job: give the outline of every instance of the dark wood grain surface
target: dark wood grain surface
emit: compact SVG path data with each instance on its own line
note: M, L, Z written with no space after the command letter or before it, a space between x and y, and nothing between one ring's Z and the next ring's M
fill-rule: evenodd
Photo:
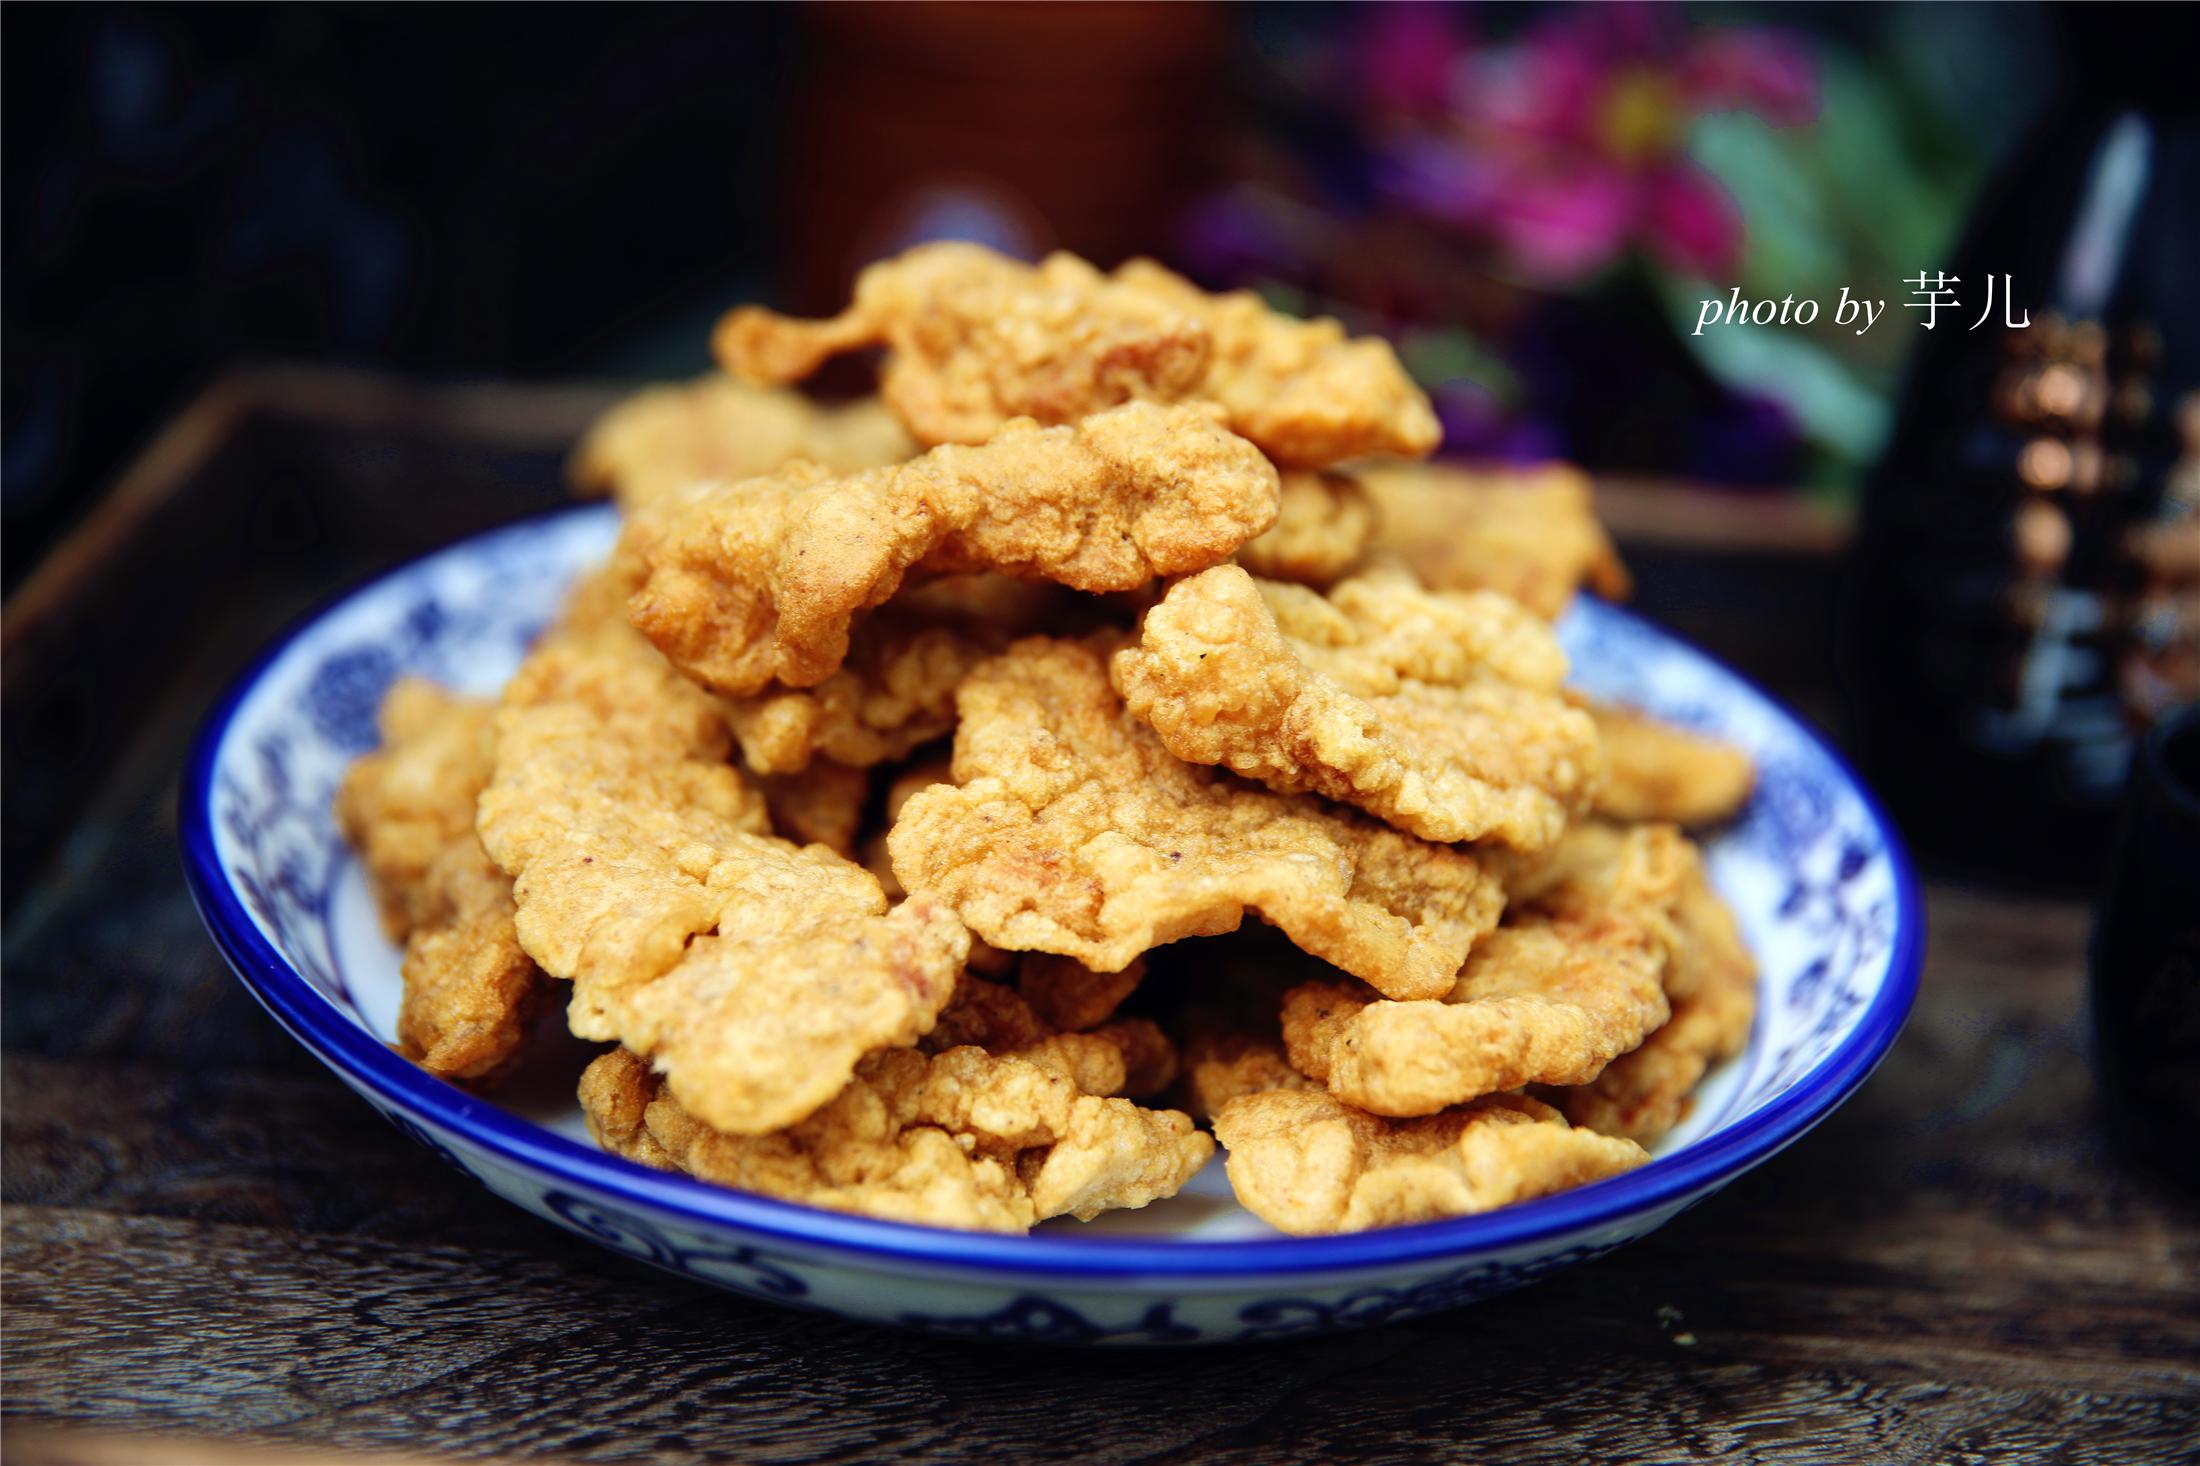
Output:
M239 1438L427 1456L634 1460L1090 1459L1171 1462L1462 1458L1523 1461L2112 1462L2188 1459L2200 1434L2200 1207L2114 1165L2100 1136L2082 1043L2084 905L1933 883L1930 954L1917 1015L1879 1074L1817 1132L1639 1245L1457 1315L1340 1337L1206 1352L1059 1353L950 1343L786 1312L700 1290L583 1244L468 1187L388 1128L282 1035L224 970L188 907L173 846L174 771L190 724L216 681L288 612L345 575L403 553L395 538L316 533L278 557L203 567L226 584L194 605L194 635L128 694L128 726L105 729L98 769L68 800L63 835L18 884L5 935L0 1392L11 1459L115 1459L114 1432L215 1459ZM328 496L319 523L345 525L404 476L476 473L500 487L424 515L432 539L556 494L556 448L585 399L526 399L540 437L451 415L445 398L390 399L349 419L316 406L256 409L185 469L176 501L270 503L270 466ZM1825 707L1824 574L1724 547L1637 556L1649 609L1751 665L1812 708ZM1721 607L1742 596L1761 609L1738 635ZM9 797L34 774L10 739ZM113 605L67 613L125 621Z

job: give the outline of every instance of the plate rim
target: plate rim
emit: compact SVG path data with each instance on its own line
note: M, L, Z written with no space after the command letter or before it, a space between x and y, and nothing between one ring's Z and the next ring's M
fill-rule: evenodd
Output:
M203 925L242 984L288 1033L334 1073L400 1111L434 1122L520 1172L635 1202L707 1231L730 1229L800 1248L820 1249L866 1271L910 1263L1006 1277L1209 1284L1386 1270L1437 1260L1465 1262L1622 1224L1634 1217L1690 1201L1769 1159L1825 1118L1869 1077L1891 1048L1915 1004L1925 946L1925 910L1916 871L1889 814L1846 757L1786 703L1691 641L1625 608L1596 599L1597 611L1679 645L1739 683L1824 756L1856 795L1887 852L1896 904L1886 978L1847 1040L1769 1105L1682 1150L1614 1178L1483 1214L1340 1235L1205 1241L967 1231L834 1212L654 1170L554 1133L420 1069L345 1015L311 986L261 932L221 867L213 835L214 769L236 715L275 662L337 609L433 560L553 519L603 514L605 505L555 507L411 555L320 600L273 635L211 703L192 740L178 791L178 834L186 882Z

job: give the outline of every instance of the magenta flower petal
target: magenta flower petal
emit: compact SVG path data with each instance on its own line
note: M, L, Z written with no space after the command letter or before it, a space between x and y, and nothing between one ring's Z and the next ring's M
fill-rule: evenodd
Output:
M1381 4L1370 11L1356 49L1356 58L1365 94L1377 108L1416 113L1440 112L1449 98L1453 63L1466 44L1448 8L1436 4Z
M1776 126L1799 126L1815 121L1819 111L1820 93L1817 65L1804 44L1784 34L1765 30L1708 32L1693 45L1680 75L1681 86L1701 110L1747 110Z
M1579 143L1590 138L1596 118L1596 104L1611 70L1605 58L1570 30L1542 26L1529 41L1476 55L1464 74L1453 105L1463 126L1516 140L1546 143Z
M1643 192L1644 230L1649 246L1661 261L1674 270L1719 279L1727 278L1737 263L1743 238L1743 223L1734 202L1719 183L1690 164L1678 161L1661 166L1645 179Z
M1495 195L1491 223L1494 232L1517 268L1545 280L1562 283L1577 280L1613 261L1626 246L1638 215L1634 182L1623 172L1600 164L1579 164L1568 173L1509 177Z

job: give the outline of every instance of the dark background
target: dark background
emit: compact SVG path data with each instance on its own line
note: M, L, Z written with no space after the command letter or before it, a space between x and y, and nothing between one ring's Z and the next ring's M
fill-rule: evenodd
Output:
M861 260L926 234L975 235L1026 253L1063 243L1103 261L1154 250L1209 282L1279 290L1398 339L1444 409L1455 450L1764 485L1854 486L1871 430L1830 430L1810 403L1765 401L1667 327L1647 248L1554 285L1497 281L1486 254L1383 202L1374 154L1412 100L1415 40L1385 42L1381 9L1331 6L125 6L8 6L4 55L4 576L8 588L161 424L226 364L304 358L442 377L657 377L701 369L710 319L743 295L828 310ZM1444 11L1454 41L1492 55L1554 26L1579 41L1602 28L1660 32L1626 43L1662 75L1680 76L1687 47L1717 36L1773 35L1797 57L1814 95L1806 122L1694 140L1749 232L1739 279L1826 293L1846 282L1893 294L1914 253L1951 239L1973 189L2057 85L2055 27L2039 7L1658 5L1637 12L1485 4ZM1893 390L1893 338L1851 363L1867 411ZM1648 364L1618 397L1652 404L1630 420L1600 383L1614 360ZM1329 243L1260 212L1280 199L1302 219L1337 223ZM1799 263L1792 250L1834 239L1844 247Z
M4 50L5 572L11 586L46 541L197 386L235 357L310 356L419 372L541 376L628 370L640 330L690 299L722 302L754 287L774 236L767 226L786 130L782 99L796 17L781 7L117 7L9 6ZM688 338L694 366L703 362L700 328Z

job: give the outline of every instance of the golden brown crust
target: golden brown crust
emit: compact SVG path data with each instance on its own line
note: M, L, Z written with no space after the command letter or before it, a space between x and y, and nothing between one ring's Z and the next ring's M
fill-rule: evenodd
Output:
M1296 320L1272 312L1250 291L1211 296L1150 261L1132 261L1109 276L1064 253L1031 267L974 244L926 244L863 271L848 310L828 321L796 321L754 308L735 310L720 325L713 346L726 369L752 382L785 383L808 376L830 355L868 346L888 346L881 392L914 434L926 443L982 442L1015 417L1062 424L1131 401L1217 403L1235 428L1278 462L1317 467L1363 454L1427 455L1441 438L1434 412L1385 342L1347 339L1335 320Z
M984 442L1007 421L1020 417L1061 424L1133 400L1175 402L1193 395L1203 378L1212 347L1200 320L1166 300L1115 284L1079 258L1059 253L1032 267L974 244L942 242L915 248L863 270L847 311L830 321L799 321L751 306L734 310L720 323L712 345L727 370L748 381L779 384L807 378L831 355L874 345L890 348L881 381L883 397L925 444Z
M402 993L396 1028L399 1052L426 1070L479 1087L493 1086L514 1068L549 984L519 944L515 928L511 881L488 857L470 830L432 865L430 879L446 909L409 933L400 966Z
M1725 910L1710 892L1700 849L1674 825L1662 823L1625 826L1594 820L1575 823L1552 851L1515 861L1507 873L1507 888L1516 902L1552 915L1593 919L1611 910L1628 910L1648 921L1668 953L1663 983L1669 997L1677 1000L1690 994L1713 965L1731 959L1732 950L1748 961Z
M1273 522L1278 491L1275 471L1251 445L1224 430L1196 408L1133 403L1058 429L1014 421L981 447L943 446L907 464L837 479L798 464L773 477L698 490L651 527L643 553L649 575L629 607L633 620L685 673L714 690L735 696L758 692L775 680L792 687L815 687L842 665L855 616L889 599L911 571L950 574L992 569L1088 591L1136 590L1156 576L1186 573L1218 563Z
M1296 470L1283 474L1276 524L1240 549L1235 560L1250 573L1261 578L1327 588L1360 566L1376 534L1376 512L1371 498L1354 477L1331 471Z
M1127 261L1113 279L1199 316L1211 335L1213 353L1200 392L1223 408L1233 429L1256 442L1279 464L1316 468L1363 456L1427 457L1441 442L1441 427L1427 398L1402 367L1389 343L1378 338L1349 338L1334 318L1297 319L1274 312L1250 290L1210 295L1149 259Z
M842 406L818 403L792 391L751 386L713 372L688 382L651 386L617 402L592 425L572 455L568 473L579 493L613 495L627 512L672 498L701 481L736 481L774 472L794 459L807 460L838 474L904 461L921 450L880 398L869 398Z
M379 712L384 746L356 760L345 773L336 802L337 822L366 865L389 934L404 942L397 1033L399 1052L432 1073L485 1088L503 1077L516 1061L541 996L544 979L516 941L510 880L486 856L474 831L476 802L493 762L493 707L413 678L393 684Z
M1548 628L1511 600L1490 593L1436 596L1395 575L1348 581L1325 599L1297 586L1256 582L1238 566L1222 566L1178 582L1144 619L1140 639L1114 656L1111 673L1132 714L1153 728L1169 751L1190 762L1222 765L1284 793L1316 793L1360 808L1416 836L1443 842L1488 838L1529 851L1551 845L1588 797L1600 770L1593 723L1555 693L1566 664Z
M1096 972L1072 958L1043 952L1023 953L1016 966L1017 991L1044 1020L1060 1030L1088 1030L1107 1022L1142 981L1147 967L1141 958L1114 972Z
M1479 944L1444 1000L1383 1001L1364 988L1314 982L1293 990L1286 1000L1282 1028L1292 1065L1350 1104L1383 1116L1414 1117L1530 1083L1573 1084L1592 1080L1615 1058L1637 1047L1670 1013L1661 982L1666 952L1651 924L1628 913L1616 911L1594 921L1533 915L1502 927Z
M1220 1024L1194 1024L1180 1050L1181 1081L1177 1093L1181 1105L1196 1119L1210 1123L1233 1099L1277 1089L1321 1089L1320 1084L1293 1069L1278 1038Z
M888 837L894 868L907 890L941 899L996 947L1071 955L1097 971L1118 970L1155 945L1235 930L1247 910L1257 911L1303 948L1395 994L1414 996L1446 991L1472 942L1495 923L1503 895L1480 863L1457 847L1430 844L1316 800L1276 795L1176 759L1126 711L1107 682L1104 646L1031 637L979 668L962 686L953 770L958 787L931 786L909 797Z
M473 833L474 802L487 781L493 758L493 704L456 695L420 678L403 678L392 684L377 711L381 747L356 759L345 772L335 799L334 816L345 838L360 854L388 935L401 942L440 898L429 870L451 847Z
M1743 1051L1755 1016L1757 968L1730 908L1713 892L1698 858L1690 866L1673 905L1675 941L1666 984L1672 1003L1672 1017L1637 1049L1617 1059L1593 1081L1577 1088L1548 1090L1543 1097L1561 1108L1575 1124L1645 1144L1654 1143L1688 1115L1693 1093L1709 1069Z
M1372 553L1401 559L1433 590L1494 590L1514 597L1545 618L1556 618L1584 582L1607 599L1624 599L1630 591L1627 572L1594 512L1589 482L1578 470L1559 464L1524 471L1471 470L1451 465L1368 464L1355 472L1375 504L1379 523Z
M761 777L758 782L774 834L797 844L820 843L842 857L854 858L864 810L869 794L869 780L865 771L817 758L797 773Z
M707 1181L817 1206L939 1226L1018 1232L1049 1216L1089 1218L1105 1210L1140 1206L1175 1193L1211 1155L1214 1143L1179 1112L1145 1110L1125 1100L1081 1093L1071 1077L1047 1064L960 1047L930 1056L900 1048L866 1058L843 1089L813 1115L777 1133L749 1137L714 1131L687 1111L638 1057L621 1048L598 1059L582 1077L581 1100L593 1134L606 1148L642 1163L686 1172Z
M725 759L727 739L714 702L673 674L638 637L609 629L598 638L553 637L529 659L498 717L496 772L480 803L480 836L489 853L514 877L519 939L544 970L575 984L567 1017L577 1036L621 1041L662 1068L679 1099L708 1125L757 1134L796 1121L835 1095L865 1051L910 1042L931 1026L968 948L962 925L931 902L906 903L892 910L869 873L819 846L799 847L766 835L761 800Z
M1521 1095L1496 1095L1425 1118L1394 1121L1363 1113L1316 1089L1274 1088L1229 1100L1214 1120L1215 1133L1227 1151L1226 1171L1239 1201L1268 1223L1296 1236L1338 1233L1471 1214L1551 1194L1624 1172L1649 1159L1635 1143L1569 1127L1557 1110Z
M1141 1097L1167 1089L1178 1074L1175 1044L1152 1021L1141 1018L1098 1020L1074 1032L1052 1022L1015 989L965 972L933 1030L918 1043L923 1052L936 1053L960 1046L976 1046L996 1055L1009 1055L1048 1065L1070 1075L1087 1094Z
M1754 788L1754 767L1747 753L1734 745L1668 725L1634 710L1586 698L1579 700L1595 720L1606 760L1606 775L1594 801L1598 815L1622 821L1661 820L1696 828L1733 818L1747 803Z
M1009 640L983 626L960 626L913 618L879 616L856 626L845 662L821 683L804 689L774 685L756 693L726 700L725 713L750 771L760 774L799 774L818 756L856 769L900 759L923 744L943 737L954 729L954 691L970 669Z

